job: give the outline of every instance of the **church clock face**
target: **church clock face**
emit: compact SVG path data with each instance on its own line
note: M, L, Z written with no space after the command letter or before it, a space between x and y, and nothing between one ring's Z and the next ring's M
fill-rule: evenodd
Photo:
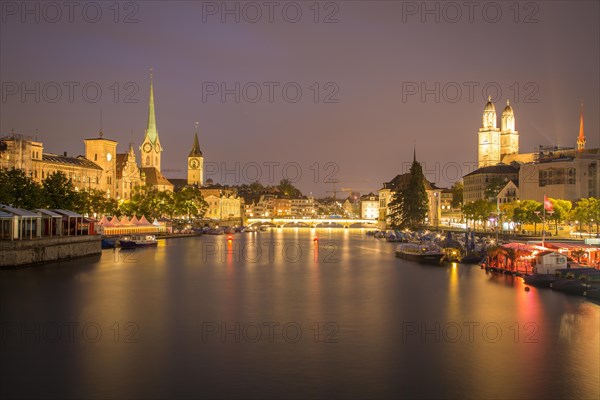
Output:
M157 145L155 147L155 152L158 153L160 152L160 147L161 146Z
M150 143L146 143L145 145L144 143L143 150L146 152L150 152L152 148L151 144Z
M193 159L189 161L189 164L190 168L195 169L197 169L199 165L199 161L197 159Z

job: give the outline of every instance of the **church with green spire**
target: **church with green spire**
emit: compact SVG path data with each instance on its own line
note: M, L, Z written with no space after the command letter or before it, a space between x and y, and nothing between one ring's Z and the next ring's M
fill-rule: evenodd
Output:
M157 128L154 99L153 78L151 71L150 78L150 88L147 126L143 143L140 147L141 155L141 166L142 180L148 185L160 190L166 190L173 191L173 184L161 174L161 154L163 150L160 141Z

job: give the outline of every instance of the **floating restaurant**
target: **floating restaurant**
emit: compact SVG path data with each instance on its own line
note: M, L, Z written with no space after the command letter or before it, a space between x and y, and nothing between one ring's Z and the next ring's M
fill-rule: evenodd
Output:
M600 247L588 244L576 243L545 242L544 246L534 243L528 243L512 242L488 249L486 258L483 266L488 269L520 275L527 275L533 273L535 265L544 261L538 257L551 253L565 255L569 261L569 268L590 267L598 269L600 260Z

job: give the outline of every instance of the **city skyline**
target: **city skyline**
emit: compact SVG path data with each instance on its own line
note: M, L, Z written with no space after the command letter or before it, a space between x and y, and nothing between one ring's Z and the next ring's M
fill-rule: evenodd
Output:
M73 22L26 24L6 13L2 29L19 36L19 44L2 35L3 53L13 55L0 60L3 88L0 132L38 136L50 153L80 155L83 139L98 135L101 112L104 135L121 143L118 152L125 152L128 143L141 144L147 116L148 69L154 66L157 124L164 148L163 169L168 179L186 176L185 156L192 145L196 120L205 162L234 168L236 163L297 162L304 174L297 183L303 192L324 195L332 186L322 183L325 163L335 163L340 185L367 194L389 178L389 171L406 172L415 141L425 170L438 171L438 183L447 187L451 182L439 173L448 163L477 164L477 131L486 97L481 87L500 87L503 93L492 101L503 105L509 99L515 111L521 151L532 152L539 145L575 147L579 126L580 100L584 101L587 148L598 148L598 76L597 24L589 23L599 10L596 3L578 2L565 5L541 2L534 23L515 23L507 8L498 24L481 20L437 23L402 14L402 7L381 3L368 9L362 2L338 3L337 23L314 23L305 8L305 19L296 24L283 20L236 23L232 18L223 23L196 4L165 8L156 3L140 3L134 24L115 24L108 15L96 25L77 19ZM85 99L77 89L72 103L68 101L65 82L96 83L103 91L97 104ZM272 104L268 99L268 82L301 87L303 96L296 104L276 90ZM14 95L10 82L30 88L41 82L39 104L29 94L22 103L20 86ZM240 81L239 104L231 93L222 103L219 93L208 95L223 82L228 90L233 88ZM48 101L53 87L42 88L53 81L65 91L55 104ZM251 103L256 85L263 90L261 101ZM434 89L439 82L439 90L421 99L421 88ZM79 31L94 45L77 45ZM175 28L165 22L176 16L183 19ZM452 103L455 87L462 88L462 97ZM319 183L314 183L314 163L319 163ZM419 36L419 47L402 38ZM277 37L295 44L283 49ZM472 41L467 50L459 44L467 38ZM525 33L532 39L523 43L517 38ZM367 26L371 29L362 36L354 33ZM77 69L67 68L77 54ZM453 54L452 62L444 63L446 55ZM468 98L468 87L473 87L473 99ZM440 36L449 35L453 41L445 42ZM126 95L138 103L125 103Z

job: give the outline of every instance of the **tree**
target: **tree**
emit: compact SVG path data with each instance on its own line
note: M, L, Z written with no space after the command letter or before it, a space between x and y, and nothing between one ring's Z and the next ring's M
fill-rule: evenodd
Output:
M463 201L464 185L462 181L459 181L455 183L451 186L452 196L451 207L456 209L460 209L463 205Z
M463 213L467 219L471 219L476 221L480 221L484 223L484 228L485 230L485 225L488 219L491 215L495 211L496 207L495 203L488 201L484 199L480 199L475 201L468 203L463 206Z
M75 210L78 204L82 203L79 197L80 195L75 189L72 183L63 172L59 171L51 174L46 177L43 182L43 199L44 207L52 209L58 209Z
M537 228L537 222L539 222L539 218L535 212L542 210L542 203L538 202L534 200L525 200L520 202L514 210L514 217L515 222L522 224L526 224L531 223L535 224L534 227L534 234L536 234Z
M577 202L575 207L572 211L570 215L571 219L575 220L583 224L590 224L595 223L596 227L596 231L598 231L598 227L600 216L600 199L593 197L588 198L582 198Z
M389 205L391 223L394 228L416 228L423 224L429 210L428 198L425 186L424 177L421 164L414 160L409 171L409 180L407 185L404 189L397 191L392 194L392 199Z
M511 221L515 222L515 211L518 207L520 203L512 201L514 202L504 203L500 204L500 210L503 220L507 221Z
M294 186L290 180L286 179L282 179L277 187L278 190L284 195L291 198L297 198L302 196L302 195L301 191Z
M118 208L118 200L108 197L107 193L101 190L92 188L88 188L79 192L79 194L74 210L75 211L85 215L92 215L96 216L101 215L116 215Z
M0 204L7 204L17 208L32 209L43 207L42 196L41 197L42 190L41 186L27 176L23 170L13 168L9 170L4 169L0 170Z
M490 200L495 200L502 189L506 186L507 182L502 178L497 176L490 179L486 187L485 192L485 197Z
M547 212L546 217L547 219L555 222L556 226L556 235L558 235L558 224L566 220L570 216L572 207L572 203L568 200L556 199L551 198L549 199L553 206L553 213L549 214Z
M175 210L175 214L179 216L184 216L188 219L195 218L202 218L206 212L208 205L204 200L200 192L196 187L186 186L174 194Z
M247 186L251 192L258 194L265 190L265 187L258 181L256 181Z

